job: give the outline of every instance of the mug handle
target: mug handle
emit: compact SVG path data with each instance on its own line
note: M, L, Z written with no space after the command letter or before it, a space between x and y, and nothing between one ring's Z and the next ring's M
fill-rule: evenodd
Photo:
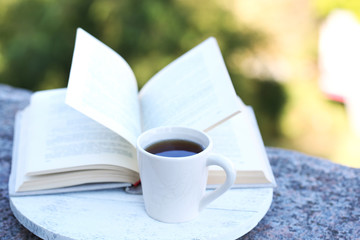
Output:
M236 177L236 172L233 164L229 159L217 154L211 153L208 158L206 164L206 166L215 165L220 166L224 170L226 174L226 178L225 183L220 186L213 191L206 193L202 199L201 200L199 205L199 209L201 210L207 205L214 200L224 193L234 184Z

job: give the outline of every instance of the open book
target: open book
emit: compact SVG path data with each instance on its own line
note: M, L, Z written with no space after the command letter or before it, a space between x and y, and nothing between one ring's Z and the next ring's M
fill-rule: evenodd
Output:
M134 74L129 66L121 56L83 30L78 28L72 65L67 89L59 89L36 92L32 96L29 106L19 113L16 120L13 156L13 164L9 186L11 194L41 191L46 192L50 189L59 189L68 192L85 186L85 189L110 186L102 183L120 183L116 186L127 186L139 180L136 152L136 140L142 131L158 126L173 125L186 126L206 131L214 139L214 151L229 157L234 163L237 169L237 176L235 187L243 187L276 186L252 108L244 105L236 95L215 38L209 38L171 63L151 78L139 92ZM224 179L223 172L215 167L210 167L208 186L220 184Z

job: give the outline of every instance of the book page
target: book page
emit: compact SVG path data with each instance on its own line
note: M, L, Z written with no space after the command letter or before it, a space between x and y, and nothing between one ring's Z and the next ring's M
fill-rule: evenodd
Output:
M214 38L210 38L182 56L170 64L158 73L152 78L148 82L140 91L139 96L142 114L142 122L143 130L159 126L170 125L178 125L191 127L202 130L206 130L238 113L241 109L237 103L237 97L227 70L225 65L219 48Z
M97 169L100 165L102 168L124 167L137 171L136 151L129 143L120 136L93 120L65 104L65 99L66 89L60 89L37 92L32 96L29 108L24 116L28 122L27 127L27 139L20 139L27 142L26 155L22 154L26 159L26 171L28 175L50 173L78 169Z
M137 95L138 91L137 83L134 75L131 69L124 59L111 49L92 36L81 29L78 29L76 39L73 59L70 73L66 103L125 138L135 147L137 137L141 132L139 104Z
M230 159L233 163L239 174L246 172L257 172L255 171L263 172L268 181L273 183L275 186L275 182L274 178L260 133L255 117L254 113L251 107L246 107L241 113L235 116L228 121L207 132L213 140L214 146L213 151L222 155ZM221 168L216 166L210 166L210 170L221 170Z
M26 107L24 110L17 112L15 120L14 130L14 134L13 149L12 158L11 175L9 181L9 194L13 194L20 186L24 180L25 176L26 167L23 167L27 164L24 161L27 156L27 142L28 137L27 130L29 129L28 124L29 124L26 117L23 117L28 115L29 107Z

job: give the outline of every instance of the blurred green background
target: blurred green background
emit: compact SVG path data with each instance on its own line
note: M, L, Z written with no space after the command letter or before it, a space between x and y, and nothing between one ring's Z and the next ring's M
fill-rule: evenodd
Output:
M0 0L0 82L34 91L67 86L74 45L76 28L81 27L109 46L125 58L132 68L137 78L139 88L155 73L179 56L210 36L214 36L218 41L236 91L246 104L252 105L256 114L265 145L291 149L318 156L349 166L360 167L360 140L350 129L344 105L328 100L318 87L318 40L319 26L332 10L339 8L347 9L360 17L360 1L356 0L221 0L155 0L151 1L73 0L52 1L48 0Z

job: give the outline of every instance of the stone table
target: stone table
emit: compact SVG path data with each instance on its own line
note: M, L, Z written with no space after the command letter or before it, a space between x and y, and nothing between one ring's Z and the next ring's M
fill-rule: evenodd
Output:
M256 227L240 239L360 239L360 169L354 169L335 164L326 160L283 149L267 148L267 152L278 186L274 191L273 201L269 211ZM8 185L8 179L11 167L11 160L14 118L16 111L23 108L27 105L31 92L24 90L0 84L0 239L39 239L21 225L14 216L9 206Z

